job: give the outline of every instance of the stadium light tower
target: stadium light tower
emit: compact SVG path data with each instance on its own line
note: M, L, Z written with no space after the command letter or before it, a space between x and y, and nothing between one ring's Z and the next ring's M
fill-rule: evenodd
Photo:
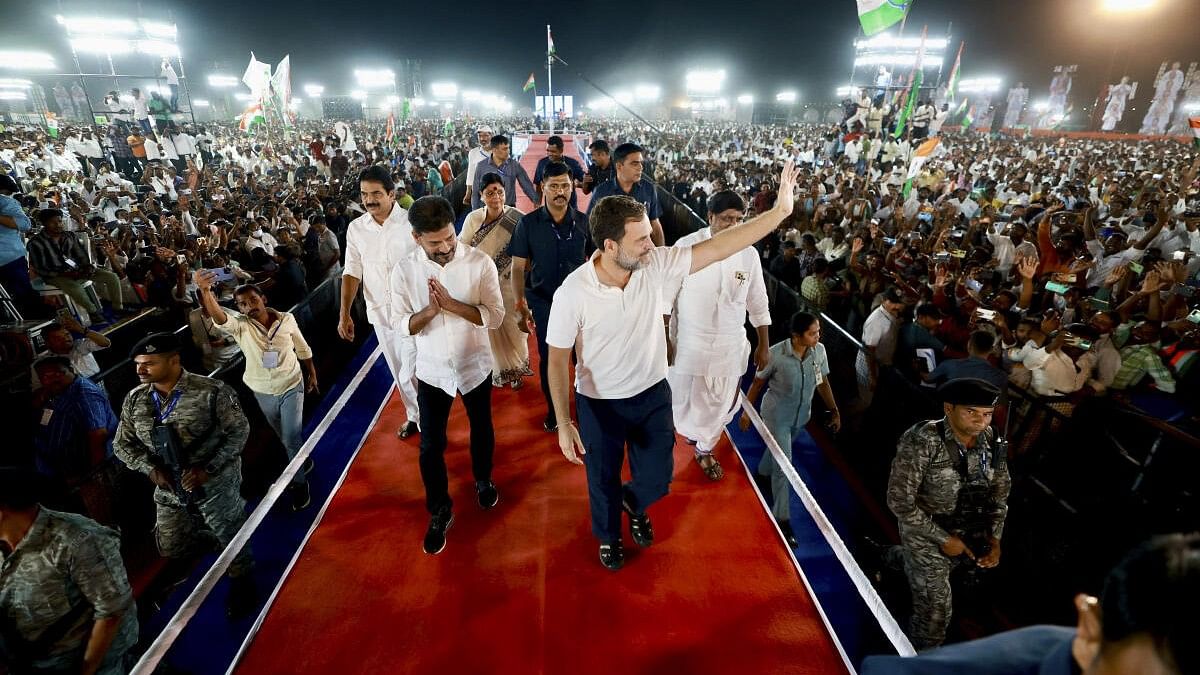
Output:
M354 69L355 78L359 86L366 89L377 88L386 88L395 86L395 77L394 72L389 69Z
M794 91L789 90L787 91L782 91L777 94L775 98L776 102L787 104L795 104L798 99L798 94Z

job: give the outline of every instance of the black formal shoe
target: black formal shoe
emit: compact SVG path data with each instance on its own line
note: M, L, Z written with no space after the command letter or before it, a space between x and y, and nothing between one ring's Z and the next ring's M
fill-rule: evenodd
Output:
M475 487L477 495L477 501L480 507L485 510L491 509L498 503L499 497L498 491L493 481L490 480L486 481L476 481Z
M237 577L230 577L230 589L226 604L226 613L228 618L235 620L244 618L250 615L257 606L258 602L258 592L252 576L248 573Z
M309 506L311 502L311 495L309 485L307 481L300 483L294 483L288 486L287 490L291 503L291 507L293 511L299 511Z
M552 413L550 413L545 416L543 423L543 428L547 433L557 431L557 423L556 416Z
M397 436L401 439L406 439L420 432L415 422L409 421L397 431Z
M301 470L306 477L312 472L315 467L314 461L311 457L307 457L302 466Z
M610 570L615 571L623 568L624 558L623 544L620 539L610 543L602 543L599 547L599 557L603 566Z
M432 516L429 526L424 538L423 549L427 554L435 555L441 552L446 546L446 532L454 522L453 514L448 508Z
M629 517L631 535L636 544L644 548L651 546L654 540L654 536L651 522L646 513L635 513L626 501L622 501L622 508Z
M790 521L784 520L778 522L779 527L783 534L789 548L796 549L800 546L790 525Z

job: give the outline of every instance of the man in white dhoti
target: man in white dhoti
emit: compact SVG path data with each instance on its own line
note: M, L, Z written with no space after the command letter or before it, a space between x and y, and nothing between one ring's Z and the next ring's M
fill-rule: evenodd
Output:
M1008 94L1007 105L1008 105L1003 122L1003 127L1010 128L1015 126L1020 123L1021 114L1028 99L1029 90L1024 86L1023 82L1018 82L1017 86L1009 90Z
M1117 123L1122 119L1128 98L1133 91L1133 86L1129 84L1129 77L1123 76L1119 83L1110 86L1105 109L1103 114L1101 131L1113 131Z
M344 340L354 341L355 326L349 311L362 285L368 320L374 327L387 364L394 377L406 411L407 421L396 433L401 438L406 438L418 432L419 416L415 368L416 348L414 338L402 335L390 322L391 271L417 247L406 211L395 202L395 186L388 168L375 164L359 174L361 201L367 213L353 220L348 226L345 264L343 272L338 333Z
M750 350L744 327L747 315L758 333L754 357L759 368L765 368L768 361L770 315L759 255L753 247L748 248L685 278L674 299L668 343L674 356L667 378L672 392L672 407L676 431L695 444L695 459L707 476L715 481L723 477L723 470L713 452L725 425L731 421L736 409L739 378L745 373ZM674 246L688 247L711 238L718 233L741 222L746 204L735 192L726 190L715 193L709 200L709 226L678 240Z
M1174 62L1170 70L1161 74L1156 82L1155 93L1142 124L1141 133L1148 134L1165 134L1175 105L1176 99L1184 83L1184 75L1179 62Z

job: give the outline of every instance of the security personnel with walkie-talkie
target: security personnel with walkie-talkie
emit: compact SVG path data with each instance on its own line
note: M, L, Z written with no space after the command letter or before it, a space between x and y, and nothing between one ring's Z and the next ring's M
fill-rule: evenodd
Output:
M184 558L203 551L213 538L226 547L245 521L245 503L241 495L241 453L250 431L235 390L221 381L187 372L180 363L180 340L172 333L155 333L140 341L130 352L141 384L129 392L124 401L114 443L114 453L131 469L147 475L156 486L154 500L157 510L156 541L161 554L170 558ZM239 617L252 607L256 596L250 574L251 560L249 549L244 547L228 568L232 586L227 609L230 617Z
M950 381L938 389L945 415L941 420L921 422L910 429L900 438L891 468L886 503L898 519L902 546L891 549L889 558L901 553L912 596L913 613L908 634L917 650L937 646L944 641L952 610L950 573L958 564L973 564L985 570L999 565L1001 537L1007 512L1007 501L1011 484L1007 466L1007 441L996 438L990 425L1001 393L995 386L981 379L967 378Z

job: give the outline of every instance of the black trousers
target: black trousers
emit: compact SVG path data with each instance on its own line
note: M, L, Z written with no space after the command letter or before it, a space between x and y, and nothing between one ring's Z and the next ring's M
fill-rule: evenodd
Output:
M418 379L417 393L421 427L419 465L426 493L426 503L429 513L434 514L444 509L449 510L453 503L449 495L447 471L444 456L447 445L447 426L450 410L455 398L446 394L443 390ZM493 465L494 437L491 410L492 383L489 375L479 386L461 395L470 425L470 449L474 479L478 481L490 480Z
M548 360L547 329L551 305L540 298L527 293L526 299L535 324L535 334L539 359L539 377L541 388L549 413L553 413L553 404L548 379Z
M592 528L594 535L602 542L614 542L621 538L622 500L626 501L635 512L643 513L651 504L667 495L673 474L673 452L675 440L670 387L665 379L632 397L621 399L595 399L576 393L576 403L580 435L587 453L583 457L587 475ZM627 444L632 481L622 486L621 475Z

